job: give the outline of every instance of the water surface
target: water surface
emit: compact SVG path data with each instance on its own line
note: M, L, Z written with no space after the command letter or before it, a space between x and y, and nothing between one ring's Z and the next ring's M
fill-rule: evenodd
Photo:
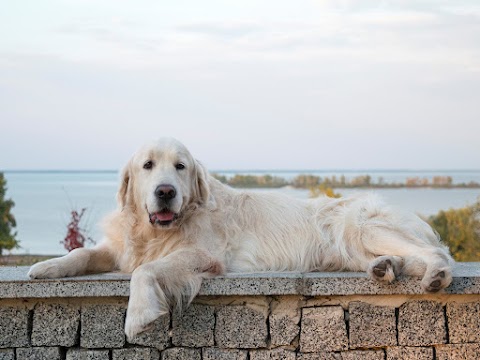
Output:
M48 254L65 254L66 251L60 243L65 236L71 209L87 208L83 224L90 236L99 241L102 235L99 223L104 216L115 208L117 185L119 176L117 172L5 172L8 187L7 196L16 202L13 211L17 221L18 238L21 242L22 248L13 253ZM425 215L431 215L442 209L457 208L474 203L480 195L480 189L379 189L375 190L335 189L344 196L354 193L375 192L385 199L388 203L403 209ZM386 182L396 178L400 182L405 181L404 175L424 177L424 173L372 172L351 172L352 176L370 173L374 179L376 175L384 177ZM453 172L449 175L464 182L473 181L480 181L480 172ZM277 189L255 190L253 191L280 191L299 198L308 198L309 191L290 188ZM292 178L298 174L307 172L270 172L265 173ZM337 172L330 172L328 176L342 174ZM315 172L325 177L326 172ZM445 171L435 175L446 175ZM235 172L218 172L232 174ZM434 176L431 171L428 176Z

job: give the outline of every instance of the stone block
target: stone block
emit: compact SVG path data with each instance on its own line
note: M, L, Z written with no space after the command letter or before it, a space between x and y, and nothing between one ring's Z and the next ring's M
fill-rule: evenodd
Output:
M92 350L84 349L75 348L71 349L68 349L66 355L66 360L108 360L110 359L109 354L109 350Z
M81 311L81 336L80 343L82 348L119 348L123 346L125 342L124 327L124 320L126 311L125 307L120 305L100 304L94 304L92 305L83 305Z
M425 346L437 344L442 344L446 343L446 332L445 319L443 307L440 303L434 301L424 300L418 301L411 301L401 305L399 310L398 331L398 341L399 345L412 346Z
M170 323L170 315L164 315L155 320L152 325L154 325L150 329L136 336L136 337L129 341L129 343L134 344L151 347L155 347L159 350L162 350L168 347L170 337L169 333Z
M439 345L435 346L436 354L436 360L463 360L478 359L480 352L480 344L476 343L477 344L459 344Z
M60 347L31 347L29 348L16 348L16 359L19 360L60 360L61 356Z
M180 348L176 347L178 348L170 348L163 351L162 350L161 356L161 360L201 360L201 350L199 349L185 348Z
M294 351L278 348L277 349L265 350L250 350L250 360L296 360L296 355Z
M202 359L205 360L247 360L248 352L245 350L226 349L212 348L202 348Z
M174 346L197 347L214 346L215 308L212 306L197 304L192 304L187 308L181 313L175 313L172 320L172 342Z
M134 348L116 349L112 350L112 360L159 360L160 354L157 349L147 348L142 348L138 347L138 348L132 347Z
M352 302L349 306L349 332L350 348L367 348L389 346L397 345L395 307L376 306L361 302Z
M341 355L340 353L328 352L318 352L314 353L298 353L297 356L297 360L341 360Z
M50 304L40 303L35 306L33 318L32 334L31 341L33 346L59 346L70 347L78 344L78 333L80 318L80 307L75 305L55 304Z
M29 314L28 309L19 307L0 307L0 348L17 347L29 346L28 330Z
M15 354L13 349L0 349L0 360L15 360Z
M268 331L266 322L267 316L265 312L254 309L247 306L240 305L238 306L224 306L219 309L217 313L217 317L215 333L215 338L218 346L222 348L253 348L266 347L267 343Z
M452 303L448 304L446 309L449 334L449 343L480 343L480 302L473 302L471 303Z
M350 351L342 352L341 355L341 360L384 360L384 354L383 350L352 350Z
M430 360L434 358L433 352L433 348L429 347L390 347L386 349L387 360Z
M290 345L295 338L299 336L300 331L300 327L297 323L293 322L291 318L287 315L271 314L270 317L270 328L271 340L272 346Z
M281 297L279 301L272 302L272 312L269 317L269 321L271 342L271 346L275 347L278 346L287 346L291 344L293 340L299 336L300 332L300 328L299 324L300 320L300 298Z
M327 307L309 308L302 309L302 317L300 341L300 352L324 352L348 350L348 341L343 309L339 306L325 306Z

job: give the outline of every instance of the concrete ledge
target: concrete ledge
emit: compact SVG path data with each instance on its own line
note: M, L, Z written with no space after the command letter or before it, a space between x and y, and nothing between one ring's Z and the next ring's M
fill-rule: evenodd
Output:
M371 280L363 273L344 272L312 273L303 273L287 272L279 273L269 272L267 273L232 273L212 279L205 280L198 295L216 296L235 295L293 295L316 296L351 295L400 295L423 294L419 278L403 277L391 285L382 285ZM0 298L30 298L103 297L129 297L130 275L114 273L48 280L31 280L27 278L28 267L0 267ZM447 294L480 294L480 263L457 263L454 270L454 276L452 284L443 292Z
M253 360L272 359L295 360L333 359L338 360L420 360L479 359L480 348L480 263L462 263L455 267L453 284L441 295L422 294L418 278L403 277L393 285L376 284L363 273L276 273L232 274L205 281L197 298L182 312L174 311L159 317L147 331L132 339L126 339L124 330L129 291L130 276L116 273L51 280L31 280L27 278L28 267L9 268L0 266L0 360L29 360L34 359L67 360L84 359L115 360L224 359Z

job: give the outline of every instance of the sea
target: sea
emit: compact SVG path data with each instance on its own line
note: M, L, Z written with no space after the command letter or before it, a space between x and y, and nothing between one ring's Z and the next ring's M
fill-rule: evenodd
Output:
M17 223L16 232L21 247L10 252L16 254L62 255L67 253L63 246L62 242L65 237L72 210L86 209L80 225L86 235L98 243L102 237L101 220L116 207L116 193L119 181L118 171L3 171L7 182L7 190L6 197L11 199L16 203L12 211ZM355 193L374 192L391 205L424 216L436 214L440 210L463 207L475 203L480 196L480 189L457 188L449 189L437 189L427 188L403 189L336 189L335 191L345 196ZM331 170L327 171L307 170L253 170L247 171L221 170L212 172L229 177L239 174L249 174L258 175L269 174L289 180L300 174L308 174L327 177L344 175L347 180L362 175L370 175L373 182L382 177L385 183L404 182L409 177L417 177L431 179L435 176L451 176L454 183L466 183L473 181L480 183L480 170L459 171L449 170L424 171L402 170L387 171L386 170ZM253 191L279 191L297 198L309 198L309 190L286 187L278 189L249 189ZM91 247L93 242L86 245Z

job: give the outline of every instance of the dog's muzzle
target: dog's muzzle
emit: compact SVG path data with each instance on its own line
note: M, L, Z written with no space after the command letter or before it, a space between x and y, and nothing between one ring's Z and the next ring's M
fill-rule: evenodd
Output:
M159 212L151 213L149 213L149 220L152 225L168 226L176 220L178 216L177 214L173 212L166 208Z

